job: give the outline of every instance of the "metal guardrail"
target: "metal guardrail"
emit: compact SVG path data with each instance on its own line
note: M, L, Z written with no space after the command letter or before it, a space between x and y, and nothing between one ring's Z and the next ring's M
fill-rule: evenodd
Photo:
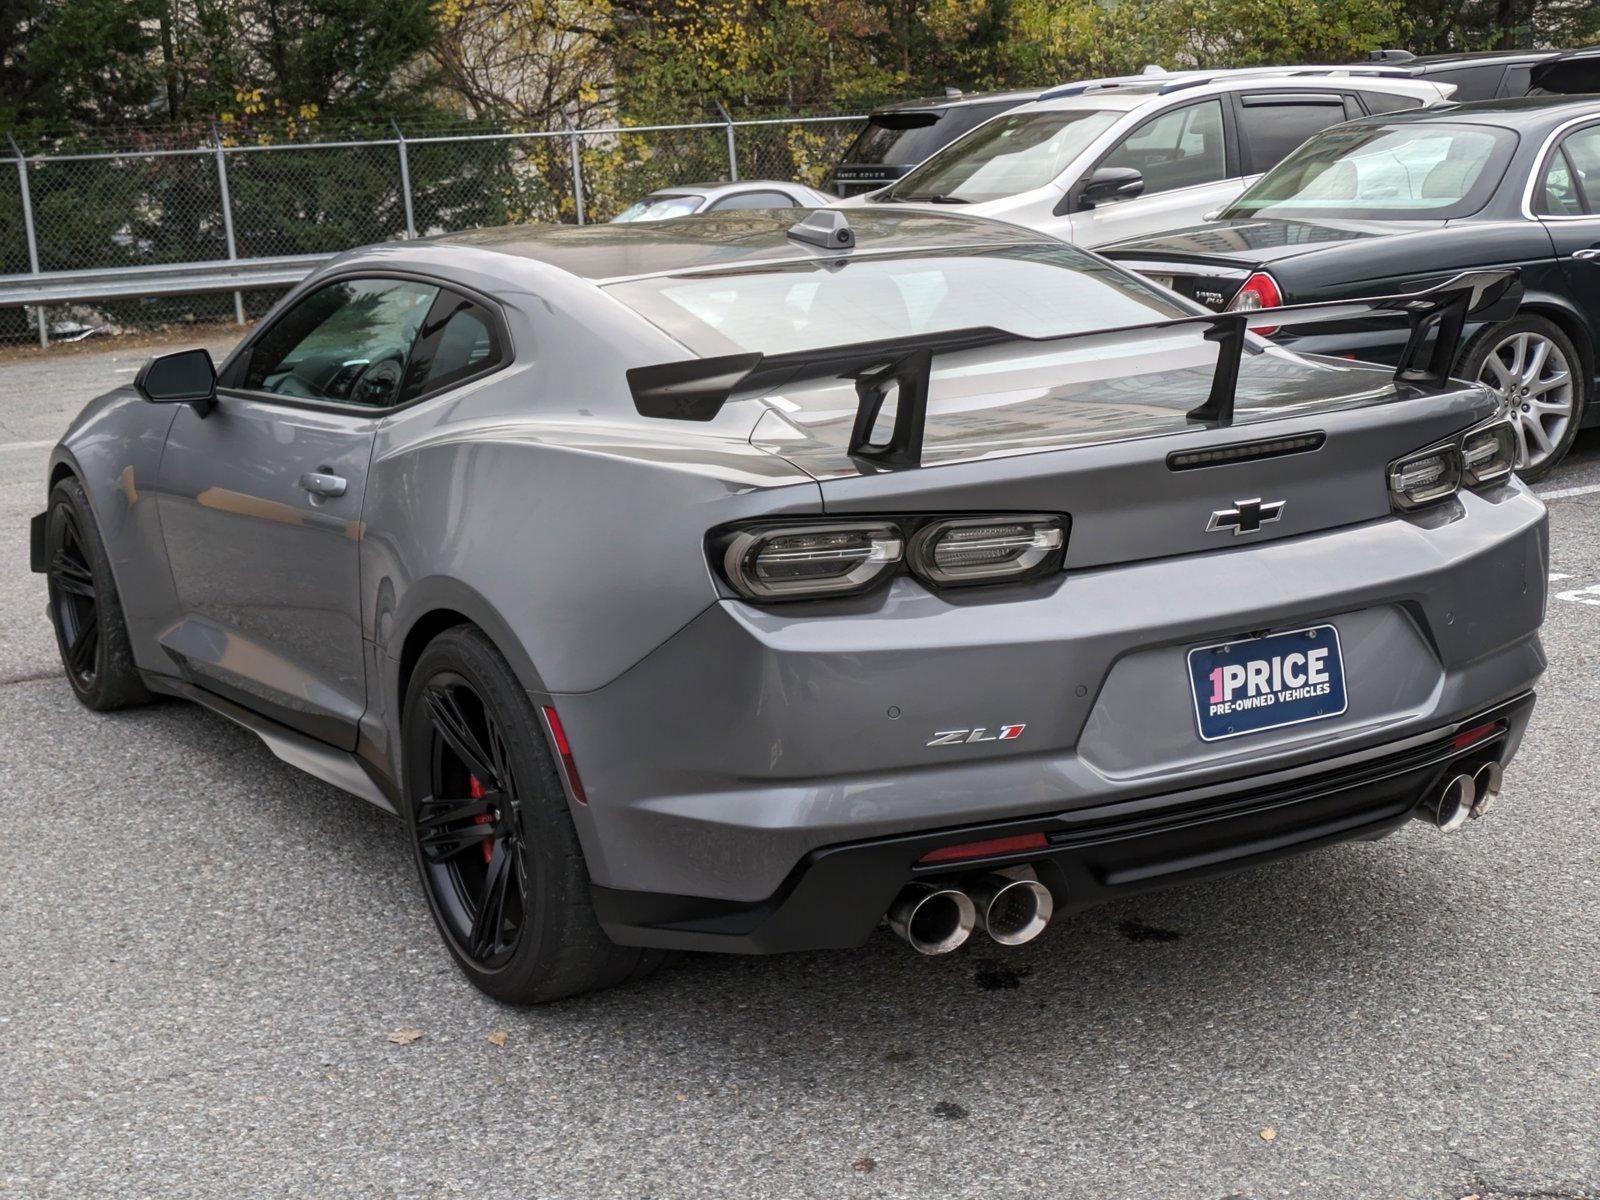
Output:
M101 270L52 272L47 274L0 276L0 305L40 306L86 300L235 291L254 288L291 286L334 256L329 253L258 259L126 267Z
M407 135L392 121L393 138L235 145L215 125L207 144L172 149L28 155L7 135L16 185L13 209L0 174L0 309L31 308L40 346L50 345L46 306L89 301L128 302L160 297L233 292L233 319L245 322L245 291L291 285L334 253L373 242L493 224L546 220L601 221L655 187L723 178L787 178L819 183L854 135L862 115L735 120L723 109L721 121L558 131Z

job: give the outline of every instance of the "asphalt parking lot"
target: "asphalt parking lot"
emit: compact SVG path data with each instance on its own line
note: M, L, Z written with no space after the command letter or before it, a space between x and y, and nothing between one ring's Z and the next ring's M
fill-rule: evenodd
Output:
M1531 731L1495 813L1452 838L1415 822L1385 842L1337 847L1251 873L1064 918L1032 946L923 960L886 934L858 952L755 959L687 956L648 983L529 1012L505 1009L474 992L452 966L431 927L399 823L288 767L225 720L175 702L103 717L79 708L61 676L39 578L26 573L26 519L41 508L47 449L85 399L132 375L145 351L123 347L0 360L0 816L0 1196L641 1197L1120 1197L1594 1198L1600 1187L1600 432L1537 490L1550 497L1554 572L1545 643L1551 661Z

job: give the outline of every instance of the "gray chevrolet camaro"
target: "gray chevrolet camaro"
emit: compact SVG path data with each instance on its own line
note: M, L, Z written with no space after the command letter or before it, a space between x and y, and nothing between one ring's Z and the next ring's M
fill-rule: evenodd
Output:
M1398 369L1296 355L1247 332L1260 313L1211 314L1090 254L1009 225L955 216L818 210L580 228L507 228L368 248L340 257L291 292L217 370L203 350L162 356L84 410L56 448L31 544L72 687L95 710L178 695L248 726L283 759L399 815L411 832L424 893L449 950L475 985L508 1002L544 1001L637 977L674 949L758 952L859 946L883 921L925 954L953 950L974 934L1018 945L1065 910L1343 840L1380 838L1414 816L1453 830L1488 808L1531 715L1547 574L1546 513L1511 472L1516 440L1489 391L1444 377L1463 323L1517 301L1514 273L1478 272L1417 295L1273 309L1272 324L1394 319L1413 331Z

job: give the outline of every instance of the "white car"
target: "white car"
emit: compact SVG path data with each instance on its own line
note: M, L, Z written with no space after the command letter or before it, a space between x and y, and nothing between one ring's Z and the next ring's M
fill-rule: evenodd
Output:
M1202 221L1311 136L1325 128L1361 116L1435 104L1448 99L1454 87L1358 68L1318 73L1300 71L1192 73L1068 84L992 119L938 151L887 189L835 202L837 207L885 204L949 209L1013 222L1087 247Z
M612 223L673 219L694 214L744 209L814 208L829 205L836 197L803 184L791 181L749 180L748 181L689 184L659 189L636 202L612 219Z

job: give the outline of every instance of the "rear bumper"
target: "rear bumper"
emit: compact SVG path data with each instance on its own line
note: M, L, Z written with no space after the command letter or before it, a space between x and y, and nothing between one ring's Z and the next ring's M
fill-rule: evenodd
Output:
M1312 770L1242 778L1226 784L1005 822L930 831L828 847L807 854L770 899L750 904L594 887L593 895L602 926L613 940L623 944L723 952L759 953L853 947L865 942L904 884L921 879L945 878L1027 863L1052 893L1058 915L1122 896L1245 868L1340 841L1379 838L1409 819L1420 800L1440 787L1448 773L1512 758L1534 708L1530 693L1449 727L1317 763ZM918 866L920 857L943 846L1042 832L1049 850L942 866ZM1463 749L1454 744L1458 732L1497 722L1498 732Z

